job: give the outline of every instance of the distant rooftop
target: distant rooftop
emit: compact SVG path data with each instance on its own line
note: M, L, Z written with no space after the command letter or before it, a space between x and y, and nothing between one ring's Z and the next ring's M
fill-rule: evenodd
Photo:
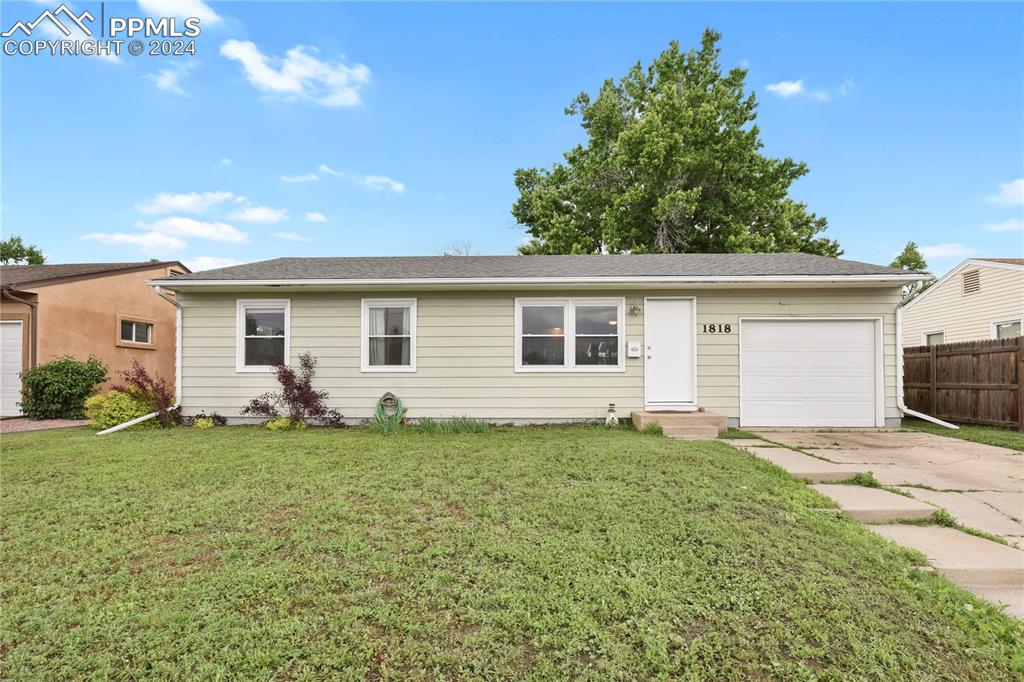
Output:
M7 286L34 284L58 280L98 276L120 272L172 266L179 268L186 274L191 271L178 261L163 261L159 262L84 263L29 265L0 265L0 285Z

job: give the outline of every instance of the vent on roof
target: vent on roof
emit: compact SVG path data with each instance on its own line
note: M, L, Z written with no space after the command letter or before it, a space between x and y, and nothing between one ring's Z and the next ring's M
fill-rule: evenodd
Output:
M980 289L980 270L973 270L971 271L962 273L961 277L962 291L962 295L967 295L977 293Z

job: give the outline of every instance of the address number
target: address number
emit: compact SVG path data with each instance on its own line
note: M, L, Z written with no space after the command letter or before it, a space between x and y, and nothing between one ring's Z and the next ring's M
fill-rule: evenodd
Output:
M732 333L733 324L729 323L711 323L711 324L702 324L702 332L714 334L717 333Z

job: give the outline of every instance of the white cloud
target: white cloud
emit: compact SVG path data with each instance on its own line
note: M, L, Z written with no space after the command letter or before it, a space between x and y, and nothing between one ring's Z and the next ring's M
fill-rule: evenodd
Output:
M334 176L338 176L342 174L335 170L324 164L320 164L318 167L318 171Z
M136 227L167 235L178 237L191 237L219 242L248 243L249 239L247 234L228 224L221 222L205 222L186 217L175 216L160 219L150 224L136 223Z
M1009 219L996 223L987 223L982 225L982 228L987 231L994 232L1003 232L1024 231L1024 220L1017 218L1009 218Z
M185 78L190 70L195 67L195 63L187 62L167 68L161 69L155 73L145 74L144 77L154 83L158 89L181 95L187 94L181 85L181 81Z
M1024 178L1018 178L1008 182L998 184L998 194L988 197L989 201L997 203L1013 205L1024 205Z
M920 247L920 252L925 259L929 259L959 257L965 258L973 256L977 254L977 249L958 243L951 243L947 244L927 245Z
M108 233L96 232L85 235L80 239L94 241L113 246L131 246L148 255L159 255L169 251L180 251L185 249L187 245L182 239L155 231L137 234L119 233Z
M803 83L801 79L796 81L783 81L766 85L766 90L782 97L788 97L799 94L803 91Z
M370 80L371 70L361 63L350 67L340 62L331 64L315 57L316 48L299 45L289 50L284 58L264 55L253 42L231 39L224 42L219 49L222 56L240 63L249 82L260 91L290 100L303 99L328 107L352 107L361 104L360 89Z
M272 234L276 237L290 241L313 241L313 239L299 234L294 232L275 232Z
M287 209L276 209L264 206L252 206L237 210L230 214L229 218L237 221L255 223L275 223L287 220L289 216Z
M225 167L230 167L232 164L232 160L228 158L222 158L220 161L220 166Z
M304 217L307 222L319 223L326 222L329 220L327 216L320 212L312 211L314 212L306 212Z
M196 17L200 19L202 27L216 25L223 20L211 7L201 0L138 0L139 7L149 15L156 18L165 17L172 17L183 18Z
M160 193L150 200L135 204L136 209L145 214L158 214L176 212L184 212L196 214L205 212L215 205L232 199L234 195L230 192L220 191L211 192L180 194Z
M380 190L389 189L394 192L399 193L404 192L405 187L404 183L392 179L386 176L370 175L356 178L357 182L373 190Z
M307 173L309 174L297 175L284 175L280 176L280 180L287 183L303 183L320 180L318 176L314 173Z
M241 264L244 262L232 258L211 256L200 256L184 261L185 265L194 272L233 266Z

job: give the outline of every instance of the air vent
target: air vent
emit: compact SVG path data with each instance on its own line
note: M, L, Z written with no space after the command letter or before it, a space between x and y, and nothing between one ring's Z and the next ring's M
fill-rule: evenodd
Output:
M980 289L980 270L973 270L971 271L962 273L961 278L962 282L962 294L966 296L967 295L977 293Z

